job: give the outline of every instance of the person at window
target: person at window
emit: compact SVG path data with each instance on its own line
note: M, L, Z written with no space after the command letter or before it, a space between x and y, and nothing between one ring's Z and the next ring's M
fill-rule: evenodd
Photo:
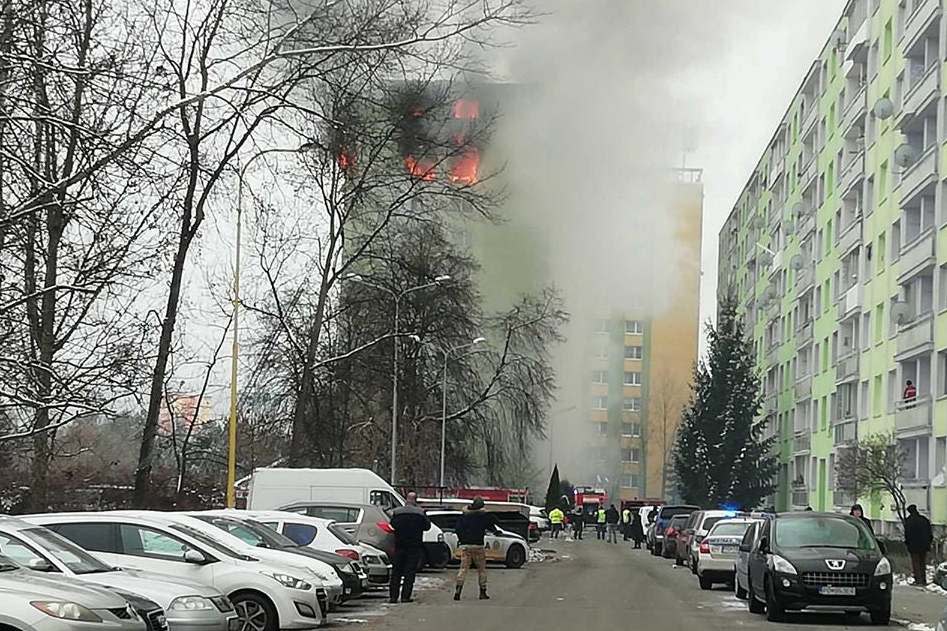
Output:
M911 380L907 380L903 393L904 408L913 408L917 397L917 389Z
M393 510L390 524L394 531L395 551L389 585L390 604L399 603L399 591L402 604L412 602L412 595L416 572L424 554L423 541L423 533L431 528L431 521L417 503L417 493L411 492L407 494L406 505Z
M904 521L904 539L905 545L911 557L915 586L927 586L927 581L926 569L927 565L927 555L930 549L933 538L930 520L919 514L916 504L912 504L907 507L908 516Z

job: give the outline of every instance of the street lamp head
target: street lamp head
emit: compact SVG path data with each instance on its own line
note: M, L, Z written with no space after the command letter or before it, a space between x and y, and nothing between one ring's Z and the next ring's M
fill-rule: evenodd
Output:
M358 281L364 280L360 274L352 273L348 273L350 274L346 274L343 278L347 280Z
M408 338L412 340L416 343L421 343L421 337L415 334L412 334L407 336Z
M473 345L477 345L483 343L487 341L486 338L482 337L476 337L472 342Z
M434 282L439 283L446 282L451 280L451 276L447 275L442 275L435 277Z

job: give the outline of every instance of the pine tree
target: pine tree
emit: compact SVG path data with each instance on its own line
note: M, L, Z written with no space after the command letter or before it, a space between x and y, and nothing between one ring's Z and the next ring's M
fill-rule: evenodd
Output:
M555 507L560 505L561 501L560 480L558 469L558 465L555 464L546 493L545 507L547 511L551 510Z
M756 421L761 405L760 380L756 371L752 346L746 335L743 322L736 312L736 300L728 295L721 306L717 329L708 324L707 331L709 346L707 358L700 361L695 369L691 398L683 413L674 452L675 473L680 494L686 502L707 507L727 505L749 508L757 507L773 491L778 462L770 449L775 438L763 439L764 424Z

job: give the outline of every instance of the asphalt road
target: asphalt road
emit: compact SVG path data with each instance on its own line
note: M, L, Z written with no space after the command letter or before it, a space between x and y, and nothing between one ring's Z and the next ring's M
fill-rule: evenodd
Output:
M803 613L790 615L785 623L768 623L763 616L748 613L745 602L736 599L730 590L721 585L710 591L702 591L688 568L675 568L672 561L653 557L645 550L634 551L626 544L613 545L594 540L549 542L546 538L539 546L557 552L552 558L540 563L530 563L522 570L490 569L490 601L477 601L476 573L470 573L462 602L452 601L453 570L423 573L416 603L390 606L380 594L346 608L330 626L337 627L354 625L370 631L545 631L565 629L643 628L664 631L704 629L732 630L738 628L780 631L787 629L805 631L828 627L842 629L851 627L872 628L867 616L856 622L842 616Z

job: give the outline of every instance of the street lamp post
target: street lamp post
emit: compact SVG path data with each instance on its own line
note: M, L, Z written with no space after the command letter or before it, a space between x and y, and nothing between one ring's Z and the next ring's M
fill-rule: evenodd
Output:
M440 486L443 490L445 486L446 439L447 401L447 374L449 356L454 352L459 350L477 345L486 341L484 337L479 337L468 343L443 350L442 402L442 420L440 454Z
M236 220L235 262L233 284L233 313L232 317L233 331L231 363L231 374L228 431L228 458L227 507L234 508L236 501L236 460L238 389L237 381L238 373L239 330L240 284L243 199L243 193L246 171L255 160L265 155L273 153L298 153L311 150L317 146L309 141L296 148L273 148L260 151L250 157L241 168L238 174L238 192Z
M392 406L392 419L390 453L390 484L395 485L396 481L398 410L399 334L400 336L399 326L400 300L411 293L439 285L450 280L450 276L446 275L438 276L431 282L411 287L399 292L375 283L367 281L359 275L353 274L345 278L384 292L393 297L394 301L393 346Z

